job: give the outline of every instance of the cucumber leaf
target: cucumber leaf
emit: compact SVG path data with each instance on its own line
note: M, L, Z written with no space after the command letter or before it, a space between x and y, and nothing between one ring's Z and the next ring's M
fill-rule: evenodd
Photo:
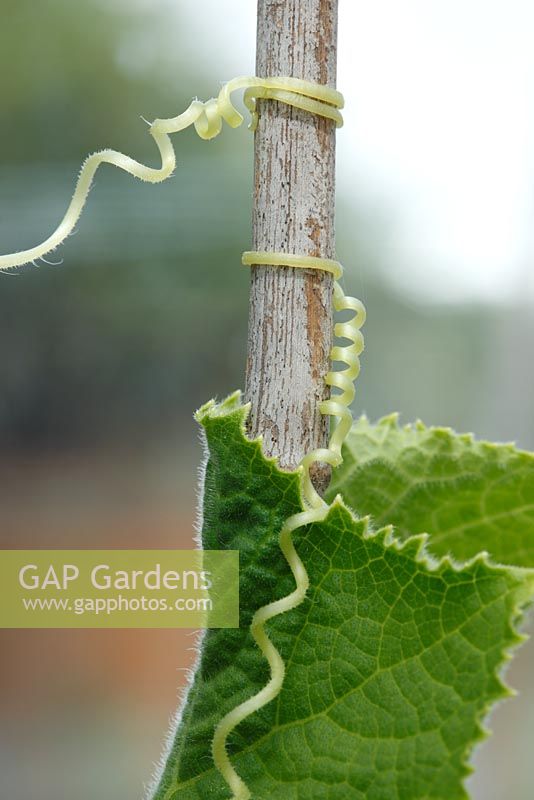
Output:
M394 426L388 421L377 436L366 433L369 457L354 455L352 438L343 479L336 475L336 487L359 512L374 499L373 516L381 521L372 528L367 518L357 518L340 496L334 498L325 520L294 531L294 542L311 580L308 595L300 606L271 620L265 628L286 663L286 677L279 697L243 721L230 737L228 750L235 767L256 800L459 800L467 797L462 781L470 772L468 761L473 745L484 737L483 720L493 703L509 694L499 675L513 648L522 640L517 628L522 610L534 593L533 570L492 564L483 553L460 566L446 555L438 561L427 553L427 535L408 536L409 510L402 516L401 537L379 514L381 485L376 466L380 462L383 476L399 454L392 448L379 449ZM154 800L227 800L232 794L212 763L211 744L214 728L223 715L264 686L269 677L267 665L248 630L254 610L293 591L294 583L277 541L284 519L300 510L299 474L279 470L275 461L263 456L260 441L249 441L244 432L247 410L236 393L219 405L210 402L196 414L206 434L209 455L205 469L202 538L204 548L240 549L240 629L207 630L203 640L196 674L153 796ZM412 456L416 476L423 476L422 464L444 465L442 457L432 462L433 445ZM370 470L369 493L362 492L367 465ZM520 527L525 517L515 512L515 524ZM418 511L415 530L425 527ZM382 492L391 505L393 490Z
M397 536L404 538L423 532L430 534L429 549L438 556L449 553L459 560L466 560L486 550L494 561L515 566L534 567L534 455L517 449L511 444L498 445L474 440L471 435L458 435L446 428L427 428L421 423L399 427L397 415L391 415L372 425L364 416L354 424L343 448L344 463L334 474L328 497L332 499L339 490L346 501L358 514L371 516L375 525L394 524Z

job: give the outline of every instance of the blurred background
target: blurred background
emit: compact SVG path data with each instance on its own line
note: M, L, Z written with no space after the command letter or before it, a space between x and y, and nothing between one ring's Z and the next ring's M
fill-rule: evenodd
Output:
M367 304L366 350L355 410L374 418L397 409L405 422L415 418L534 449L534 279L534 52L531 46L534 8L528 0L376 0L372 3L340 1L339 86L347 98L346 123L338 138L338 254L346 267L346 286ZM249 275L240 267L240 253L250 245L252 138L248 130L228 131L208 144L189 131L175 138L179 164L174 178L161 186L147 186L112 168L100 171L77 232L52 258L64 262L0 276L0 547L186 547L192 544L196 471L201 456L191 412L212 396L222 396L243 384ZM64 213L80 163L88 152L110 146L155 165L156 152L140 114L148 119L177 115L195 95L207 99L231 76L254 73L255 3L248 0L67 0L0 0L0 252L29 248L49 234ZM29 631L0 631L0 776L2 795L14 800L141 798L193 653L193 638L185 631ZM534 771L529 745L534 734L533 642L522 649L507 677L522 695L498 708L490 722L496 734L476 752L478 774L468 782L476 800L531 799Z

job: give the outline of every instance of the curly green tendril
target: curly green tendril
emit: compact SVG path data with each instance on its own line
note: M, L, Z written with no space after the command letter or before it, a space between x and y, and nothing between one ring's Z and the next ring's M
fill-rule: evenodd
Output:
M310 475L310 466L317 461L336 467L342 462L341 448L353 422L349 408L354 396L354 381L360 370L359 356L364 346L360 329L365 320L365 309L359 300L345 295L338 281L344 273L341 264L334 260L284 253L262 252L244 252L242 260L245 265L316 269L331 273L334 277L333 303L335 310L352 312L352 319L334 325L335 336L347 340L350 344L333 346L330 360L344 364L346 369L329 371L325 377L325 384L340 391L318 405L321 412L338 420L327 447L313 450L301 461L303 510L285 520L279 536L280 547L291 569L297 587L292 593L261 608L255 613L251 623L251 633L270 666L270 679L262 690L229 712L216 726L212 744L214 762L233 794L233 800L249 800L251 793L230 762L226 748L228 737L239 723L279 695L284 680L285 666L283 659L268 637L264 625L271 619L296 607L304 600L309 584L307 572L294 547L291 534L299 528L324 519L329 507L314 488ZM250 128L254 131L258 123L257 99L272 99L332 120L340 127L343 123L341 112L343 97L338 91L322 85L289 77L272 78L238 77L225 84L217 97L204 102L195 99L186 111L174 118L154 120L149 130L160 152L161 168L149 167L117 151L108 149L91 154L83 163L71 202L57 229L41 244L29 249L0 257L0 271L31 263L53 251L72 233L84 207L94 175L101 164L109 163L146 182L157 183L171 177L176 165L175 152L169 135L193 125L201 139L211 140L221 132L223 121L235 129L242 124L243 118L232 103L231 94L240 89L245 89L243 100L251 115Z
M229 712L219 723L215 731L212 747L214 761L233 793L233 800L250 800L251 792L234 769L227 754L226 745L229 736L239 723L272 700L280 693L285 675L285 662L268 637L264 627L267 621L298 606L304 600L309 584L307 572L295 549L292 539L293 532L299 528L324 519L329 507L315 489L310 476L310 468L315 461L337 466L342 462L341 447L351 427L352 419L349 407L355 395L354 382L360 370L359 356L365 347L360 329L365 322L365 309L359 300L345 295L337 280L344 272L339 262L320 258L262 251L263 252L244 252L242 260L245 265L263 265L323 270L332 273L335 279L333 301L335 310L354 312L350 321L335 324L334 335L348 340L350 344L334 346L330 354L330 360L346 364L343 370L330 370L324 378L327 385L340 389L339 393L320 403L319 408L322 413L336 418L337 422L327 447L313 450L306 455L301 463L303 477L302 492L305 510L290 517L285 521L279 536L280 547L292 571L297 588L290 594L261 608L254 614L250 628L253 637L269 663L271 674L269 681L258 693Z
M161 168L149 167L115 150L107 149L90 154L82 165L73 196L63 219L55 231L40 245L16 253L0 256L0 270L6 270L34 262L56 249L73 231L85 204L95 174L101 164L111 164L146 182L157 183L164 181L173 174L176 164L175 152L169 135L193 125L201 138L207 140L214 138L221 132L223 120L233 129L242 125L243 117L231 102L231 93L245 88L243 100L251 115L250 129L255 130L258 119L256 108L256 99L276 99L289 105L332 119L338 126L342 126L342 117L339 110L343 105L342 95L333 89L294 78L272 78L238 77L225 84L217 97L204 102L194 99L185 112L171 119L156 119L150 126L149 131L159 149L161 160Z

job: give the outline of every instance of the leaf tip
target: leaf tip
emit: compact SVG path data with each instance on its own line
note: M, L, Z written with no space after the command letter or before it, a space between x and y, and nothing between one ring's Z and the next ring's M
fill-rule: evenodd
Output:
M397 428L399 424L399 412L393 412L388 415L384 416L377 421L377 426L393 428ZM367 420L367 416L365 419Z
M216 399L211 399L197 410L194 415L194 419L200 424L204 424L205 421L210 418L222 417L242 409L244 418L247 416L250 409L250 403L242 404L242 394L240 390L236 390L218 403Z

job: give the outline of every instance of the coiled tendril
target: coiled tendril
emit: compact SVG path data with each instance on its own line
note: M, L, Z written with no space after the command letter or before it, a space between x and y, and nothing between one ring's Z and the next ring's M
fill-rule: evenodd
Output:
M327 87L292 78L272 78L238 77L225 84L217 97L204 102L194 99L187 110L172 119L157 119L150 125L149 132L157 145L161 158L161 168L149 167L115 150L107 149L93 153L83 162L73 196L63 219L55 231L41 244L26 250L6 255L0 256L0 271L31 263L53 251L72 233L84 207L94 176L100 165L107 163L119 168L146 182L159 183L171 177L176 165L175 151L169 134L176 133L192 125L202 139L211 140L221 132L223 120L232 128L238 128L243 122L243 117L232 103L231 94L240 89L245 89L243 100L252 117L250 126L253 131L257 124L256 99L277 99L287 104L334 120L339 127L343 123L339 109L343 106L342 94Z
M293 532L299 528L324 519L330 508L314 488L310 475L310 466L318 461L337 466L342 462L341 447L351 427L352 419L349 407L354 397L354 382L360 370L359 356L365 347L360 329L365 322L365 309L359 300L345 295L338 281L344 273L341 264L333 260L288 254L262 251L244 253L242 260L245 265L264 265L324 270L333 274L335 279L333 301L335 310L354 312L350 321L336 323L334 330L335 336L348 340L349 345L336 345L331 349L330 360L346 364L345 370L330 370L324 378L327 385L338 388L341 392L320 403L320 412L338 419L327 448L316 449L307 454L301 462L303 470L302 495L306 509L286 519L279 536L280 547L290 567L297 586L292 593L259 609L253 616L250 628L253 637L269 663L271 674L269 681L258 693L229 712L219 723L215 731L212 746L214 761L233 793L233 800L249 800L251 793L230 762L226 749L227 738L240 722L277 697L281 690L285 673L284 661L268 637L264 627L267 621L298 606L304 599L309 586L309 579L304 565L296 552L292 539Z
M329 507L315 490L310 477L310 466L318 461L337 466L342 462L341 446L351 426L350 405L354 396L353 382L359 373L359 356L363 349L363 338L360 331L365 319L365 310L359 300L345 295L338 281L343 272L340 262L327 259L281 253L247 252L242 255L244 265L264 265L324 270L333 274L335 279L333 300L335 311L353 311L352 319L335 325L335 335L346 339L350 344L334 346L330 353L332 361L346 364L345 370L327 372L325 383L341 392L320 403L320 412L338 419L327 448L316 449L307 454L301 463L303 475L302 493L305 509L287 519L280 532L279 540L281 549L292 571L297 586L292 593L261 608L254 614L250 632L269 663L271 674L269 681L261 691L229 712L216 726L212 744L214 762L233 793L234 800L249 800L251 793L230 762L226 749L227 738L240 722L275 698L281 690L285 672L284 661L268 637L264 627L267 621L298 606L304 600L309 584L307 572L294 547L291 534L300 527L323 520ZM172 119L156 119L148 128L161 155L161 168L149 167L115 150L107 149L91 154L82 165L73 196L63 219L55 231L41 244L29 249L0 257L0 271L34 262L57 248L72 232L82 212L95 174L101 164L109 163L144 181L152 183L162 182L171 176L176 166L176 158L170 135L193 125L201 139L210 140L221 132L223 121L233 128L240 127L244 118L232 103L231 94L244 88L243 102L251 114L250 129L255 130L258 120L256 105L257 99L272 99L332 120L340 127L343 122L340 110L343 106L343 97L337 90L310 82L288 77L272 78L238 77L225 84L217 97L204 102L194 99L186 111Z

